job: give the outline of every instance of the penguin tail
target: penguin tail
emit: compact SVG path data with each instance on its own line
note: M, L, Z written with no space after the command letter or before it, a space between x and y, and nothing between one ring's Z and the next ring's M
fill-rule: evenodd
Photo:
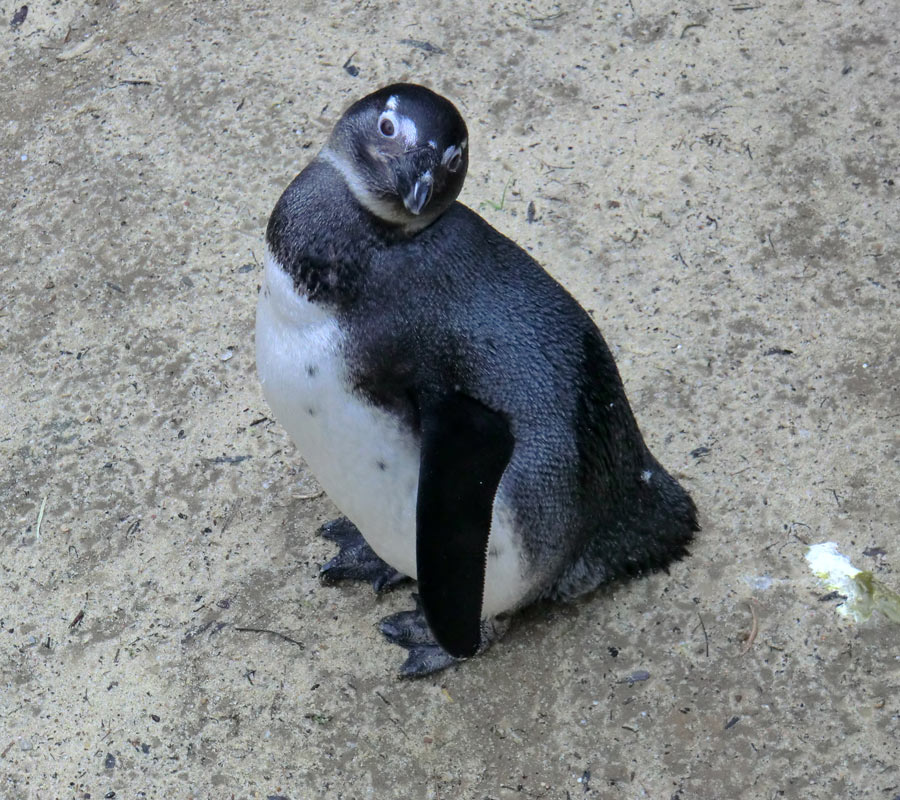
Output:
M634 484L599 500L593 507L594 514L584 520L581 552L561 575L552 594L558 599L570 600L614 579L626 579L659 570L667 570L670 564L689 555L688 546L700 528L695 504L683 487L649 455L646 466L638 475Z

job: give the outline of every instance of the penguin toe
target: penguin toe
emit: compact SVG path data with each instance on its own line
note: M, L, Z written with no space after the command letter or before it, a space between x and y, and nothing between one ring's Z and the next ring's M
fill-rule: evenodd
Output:
M410 610L397 613L384 618L379 622L379 627L384 636L392 643L408 649L421 645L437 645L429 629L423 614L418 610Z
M410 649L407 658L401 667L398 674L399 678L420 678L443 670L461 661L455 658L442 649L438 644L428 646L426 645L417 646Z
M397 586L410 580L410 578L396 570L385 564L386 569L382 571L371 579L371 582L376 594L383 594L393 589Z
M338 554L320 568L320 578L324 583L332 585L345 580L365 581L370 583L378 595L387 591L409 579L382 560L371 548L353 523L342 517L325 524L319 529L319 533L325 538L338 544L340 549Z
M409 579L404 575L388 565L373 553L371 559L361 558L355 553L349 553L344 550L321 567L319 575L323 583L330 585L349 580L369 582L377 594L383 594Z
M416 604L416 609L397 613L380 620L379 627L382 633L389 642L404 648L408 651L406 659L397 674L402 678L413 678L424 677L449 667L461 661L445 651L435 640L429 628L423 612L421 602L417 594L412 594Z
M339 517L321 525L318 531L319 535L338 544L342 547L360 543L366 543L364 539L356 526L345 517Z

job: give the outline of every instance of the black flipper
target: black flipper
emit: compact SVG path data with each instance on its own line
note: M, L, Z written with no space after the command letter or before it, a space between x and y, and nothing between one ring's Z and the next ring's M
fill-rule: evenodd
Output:
M513 451L514 439L505 418L476 400L455 392L421 409L422 440L417 507L417 580L425 616L438 644L456 658L470 657L478 651L481 637L481 613L491 520L496 490Z

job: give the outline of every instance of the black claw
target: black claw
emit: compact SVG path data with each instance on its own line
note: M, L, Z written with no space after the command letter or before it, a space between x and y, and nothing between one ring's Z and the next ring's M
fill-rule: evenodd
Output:
M406 576L396 570L377 556L354 525L343 517L324 524L318 532L325 538L338 544L340 548L340 552L320 569L320 576L323 581L331 584L346 580L368 581L379 594L407 580Z

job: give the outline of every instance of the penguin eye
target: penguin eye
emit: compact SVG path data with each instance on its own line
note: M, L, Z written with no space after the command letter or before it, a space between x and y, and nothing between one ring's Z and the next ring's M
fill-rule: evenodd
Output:
M396 135L397 127L391 115L386 113L381 115L378 125L379 125L379 130L384 137L392 138Z
M462 159L462 155L460 150L457 150L452 156L449 160L447 164L447 169L452 173L457 172L461 165Z

